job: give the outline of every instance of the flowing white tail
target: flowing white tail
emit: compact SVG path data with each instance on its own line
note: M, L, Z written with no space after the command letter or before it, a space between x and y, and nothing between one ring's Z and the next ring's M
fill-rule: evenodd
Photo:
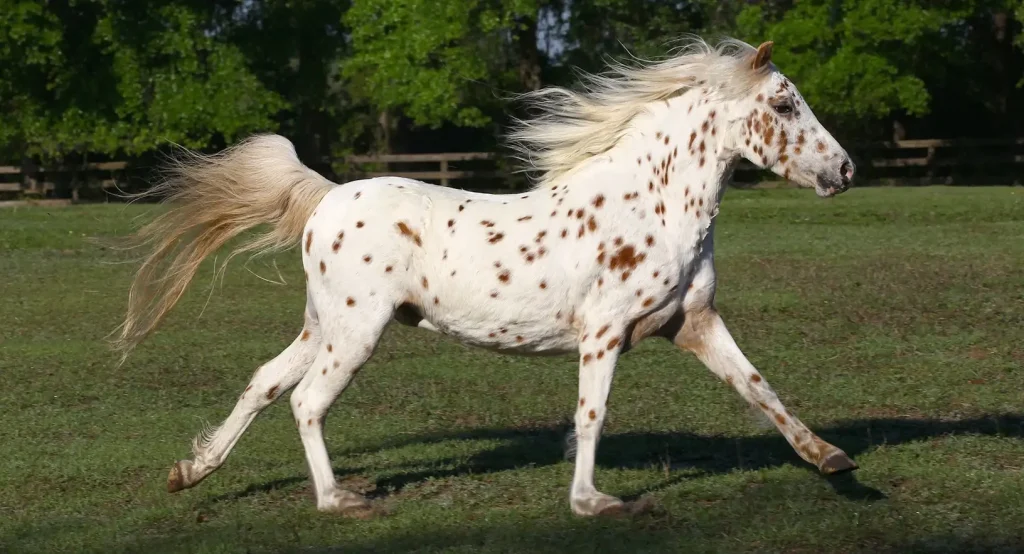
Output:
M235 255L249 251L259 254L287 248L298 241L306 221L333 183L302 164L289 140L277 135L256 135L217 154L208 156L185 150L170 168L168 176L156 186L137 196L164 196L173 207L139 230L132 240L134 246L150 249L135 276L129 295L127 312L114 346L124 357L155 329L180 298L203 260L240 233L262 224L269 224L271 229L256 234L231 251L221 268Z

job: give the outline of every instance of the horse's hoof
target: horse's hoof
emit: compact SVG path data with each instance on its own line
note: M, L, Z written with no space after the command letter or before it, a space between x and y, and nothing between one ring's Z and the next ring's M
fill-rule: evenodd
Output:
M169 473L167 481L167 489L168 493L174 493L188 488L186 481L186 470L183 461L177 461L172 467Z
M842 450L837 450L825 458L819 465L819 471L825 475L834 475L858 469L859 466L848 456Z
M572 509L575 514L581 516L613 516L620 515L628 510L626 504L621 500L612 496L599 493L594 497L572 503Z
M333 513L348 517L359 519L369 519L382 513L363 496L354 492L342 489L336 489L323 503L318 509L323 512Z
M628 505L624 502L621 502L617 504L610 504L598 510L595 515L601 517L621 517L631 512Z

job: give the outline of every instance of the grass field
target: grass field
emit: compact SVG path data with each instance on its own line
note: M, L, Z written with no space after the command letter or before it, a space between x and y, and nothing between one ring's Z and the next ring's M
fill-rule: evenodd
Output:
M374 497L389 514L366 522L316 512L302 450L286 400L275 403L256 420L221 470L193 489L172 496L164 491L167 470L185 456L204 419L216 424L228 414L254 368L280 351L300 330L304 295L296 250L276 258L287 287L262 281L277 276L269 262L235 263L211 297L209 265L165 325L120 368L102 340L122 316L131 269L118 253L87 243L85 238L126 233L146 207L100 206L7 209L0 212L0 547L1 552L806 552L1022 552L1024 544L1024 188L855 190L826 202L807 191L729 191L718 227L719 308L738 342L794 414L859 461L860 471L830 480L800 460L776 431L758 422L733 390L717 380L695 359L666 343L646 342L621 360L598 458L597 485L610 494L653 500L655 510L634 517L585 519L570 515L567 492L573 466L562 458L562 442L576 399L575 358L515 358L467 348L424 331L392 326L372 360L327 418L327 441L338 478Z

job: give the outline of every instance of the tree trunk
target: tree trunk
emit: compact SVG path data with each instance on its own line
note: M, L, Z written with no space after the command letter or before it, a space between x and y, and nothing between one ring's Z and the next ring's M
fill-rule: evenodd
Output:
M378 129L377 146L378 152L385 154L392 154L392 128L393 124L390 112L386 109L379 111L378 120Z
M537 44L537 34L538 30L536 15L521 17L517 22L516 40L519 57L518 69L520 84L524 90L533 91L541 88L541 73L540 54Z

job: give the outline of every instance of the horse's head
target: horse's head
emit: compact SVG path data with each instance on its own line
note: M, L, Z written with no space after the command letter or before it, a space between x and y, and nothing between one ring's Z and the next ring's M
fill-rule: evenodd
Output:
M854 175L855 167L846 151L820 123L795 86L771 64L772 42L765 42L759 46L749 62L753 71L762 76L750 90L748 96L738 101L732 118L733 130L732 136L738 141L737 148L745 158L761 168L766 168L803 187L814 187L819 196L829 197L847 190Z

